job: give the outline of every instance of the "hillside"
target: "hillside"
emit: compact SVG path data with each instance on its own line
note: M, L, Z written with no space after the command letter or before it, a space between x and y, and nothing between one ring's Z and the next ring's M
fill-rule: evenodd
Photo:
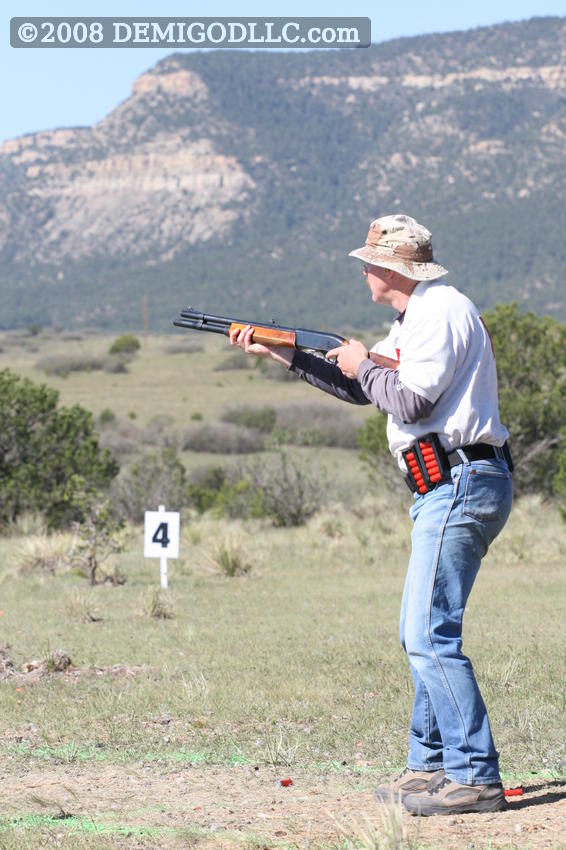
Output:
M47 130L5 142L0 155L0 300L4 328L35 323L137 328L141 321L141 296L148 294L151 329L164 328L177 309L190 303L211 311L333 327L373 325L378 314L371 307L356 264L346 257L348 249L362 245L370 218L397 210L415 215L433 230L436 256L451 270L451 280L484 307L514 298L532 309L565 318L562 276L565 262L566 18L544 18L470 31L397 40L366 49L304 53L221 51L170 56L134 82L131 96L94 127Z

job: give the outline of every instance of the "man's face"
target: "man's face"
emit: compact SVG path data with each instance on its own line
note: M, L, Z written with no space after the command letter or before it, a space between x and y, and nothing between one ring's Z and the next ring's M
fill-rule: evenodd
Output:
M391 271L367 264L364 264L363 271L367 285L371 293L372 299L375 303L386 304L390 304L390 299L389 297L391 289Z

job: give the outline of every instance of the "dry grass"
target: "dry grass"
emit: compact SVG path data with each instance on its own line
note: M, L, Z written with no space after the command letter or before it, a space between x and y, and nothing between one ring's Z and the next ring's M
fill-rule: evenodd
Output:
M216 542L211 551L206 557L206 559L213 571L230 578L246 575L251 571L252 565L243 554L243 545L232 537L228 537Z
M161 619L166 620L173 619L174 615L174 610L172 600L169 594L164 590L160 588L152 588L147 591L145 601L144 610L147 616L157 620Z
M62 570L68 570L72 567L77 540L74 534L58 532L50 534L31 535L19 540L12 557L12 565L21 575L35 571L46 572L52 574Z

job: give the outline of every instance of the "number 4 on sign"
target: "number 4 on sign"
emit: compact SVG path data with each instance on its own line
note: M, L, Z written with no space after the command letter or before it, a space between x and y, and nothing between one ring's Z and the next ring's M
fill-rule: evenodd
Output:
M179 540L180 514L176 512L166 512L164 506L160 505L158 511L145 511L144 540L144 556L151 558L160 558L161 587L167 588L168 584L167 569L167 558L179 558Z
M161 522L157 529L152 537L152 543L158 543L163 548L167 548L170 541L170 538L167 536L168 532L168 522Z

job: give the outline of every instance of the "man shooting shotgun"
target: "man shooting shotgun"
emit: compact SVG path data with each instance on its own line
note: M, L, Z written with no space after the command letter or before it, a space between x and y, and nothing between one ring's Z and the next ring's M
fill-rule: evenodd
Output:
M414 503L410 512L413 521L412 550L401 608L400 639L409 661L415 689L407 767L395 781L378 787L374 795L381 802L400 800L410 813L424 815L500 811L506 805L487 713L469 659L462 653L462 618L483 555L507 521L512 501L511 459L506 444L508 433L499 418L495 361L489 336L476 307L468 298L441 280L448 272L433 259L430 231L406 215L390 215L372 221L365 245L349 254L363 261L363 273L373 301L393 307L398 312L388 337L369 352L359 340L341 340L326 351L326 360L294 346L282 347L250 324L234 323L229 330L230 342L250 355L273 358L314 386L350 403L371 404L388 414L387 439L413 493ZM373 352L391 359L397 368L374 361Z

